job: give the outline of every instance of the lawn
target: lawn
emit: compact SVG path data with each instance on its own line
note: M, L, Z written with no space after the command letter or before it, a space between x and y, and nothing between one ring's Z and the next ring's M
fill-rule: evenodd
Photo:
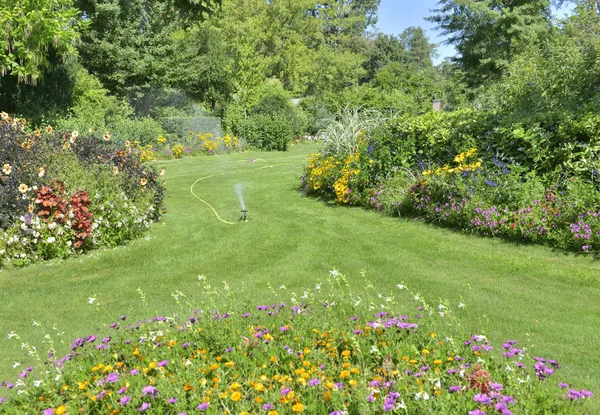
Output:
M20 342L7 337L13 331L43 354L47 333L63 352L74 337L105 332L106 326L125 313L134 318L173 313L175 292L181 291L192 304L202 296L197 283L201 274L218 287L226 281L233 289L244 292L246 301L259 302L268 284L297 292L324 279L330 270L336 267L351 280L363 271L383 291L401 282L433 303L442 299L467 305L458 315L465 331L486 334L494 343L515 338L537 355L558 360L564 367L559 373L560 379L599 393L600 341L600 264L584 257L561 254L542 247L517 245L464 235L409 220L384 217L372 211L338 206L302 196L296 189L301 171L313 147L300 145L285 153L248 153L226 156L189 158L160 163L167 168L167 213L162 222L154 225L146 238L124 247L102 251L61 262L55 261L0 273L0 380L17 378L13 362L28 362ZM241 213L235 186L241 185L250 220L230 225L219 221L209 207L189 193L191 184L207 176L193 187L194 193L212 205L224 220L234 222Z

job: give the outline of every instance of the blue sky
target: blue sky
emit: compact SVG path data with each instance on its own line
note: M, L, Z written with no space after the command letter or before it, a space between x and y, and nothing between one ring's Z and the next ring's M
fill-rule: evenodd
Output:
M424 29L427 36L431 42L438 45L437 52L439 54L438 58L434 60L435 65L447 57L453 56L457 53L453 46L442 45L444 38L440 36L440 32L435 30L435 25L424 20L427 16L431 15L430 10L436 8L437 0L381 0L381 4L379 8L378 21L377 27L382 33L398 35L411 26L420 26Z

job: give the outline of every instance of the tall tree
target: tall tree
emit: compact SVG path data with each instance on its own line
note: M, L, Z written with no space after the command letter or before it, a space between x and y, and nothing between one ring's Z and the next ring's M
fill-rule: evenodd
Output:
M407 61L414 64L420 69L429 68L432 66L432 57L435 52L435 45L430 43L424 33L423 29L420 27L408 27L400 36L406 49Z
M447 44L455 45L459 53L458 61L467 75L470 85L477 85L504 72L513 56L520 52L526 44L537 41L550 32L550 0L440 0L434 15L427 19L432 22L437 23L443 34L448 36Z

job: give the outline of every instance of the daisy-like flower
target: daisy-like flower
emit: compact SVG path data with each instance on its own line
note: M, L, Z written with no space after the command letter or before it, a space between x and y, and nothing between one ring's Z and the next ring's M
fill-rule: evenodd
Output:
M21 183L23 184L20 184L18 190L23 194L27 193L28 190L29 192L29 187L25 184Z
M46 130L46 132L50 134L51 132L52 134L53 130L52 126L47 126L45 130Z
M125 140L125 145L126 147L130 147L131 143L128 139L126 142Z
M146 178L142 178L140 181L140 183L142 186L146 186L147 182L147 179Z
M160 176L163 176L165 174L166 170L164 167L162 168L161 169L159 173Z
M7 120L9 117L8 113L4 112L2 112L1 111L0 116L3 120Z
M34 134L35 134L36 137L39 137L41 135L41 131L38 129L36 129Z
M39 177L41 178L45 176L46 170L43 166L39 169L38 176Z
M12 171L12 166L10 164L6 163L5 163L2 170L5 175L10 175Z
M79 136L79 134L75 129L71 134L70 140L69 140L71 144L74 144L76 140Z
M111 133L112 132L108 131L103 135L103 140L106 141L110 141L111 137Z

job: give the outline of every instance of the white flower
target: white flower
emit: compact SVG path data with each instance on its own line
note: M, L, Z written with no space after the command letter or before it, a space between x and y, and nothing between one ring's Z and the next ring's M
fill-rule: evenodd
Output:
M476 336L472 336L474 337L476 341L480 342L486 340L486 336L482 335L474 335Z
M35 387L39 387L40 386L42 382L41 380L36 380L38 381L34 381L33 383Z
M89 297L88 299L88 303L91 304L93 304L96 299L96 298Z
M339 275L339 271L335 269L334 269L330 271L330 275L334 277L337 277Z
M415 394L415 399L418 400L422 399L425 400L429 400L429 395L425 392L422 391Z
M14 368L16 368L20 366L21 364L18 362L14 362L13 367Z
M465 307L465 304L461 302L458 304L458 308L462 308Z
M50 237L47 239L47 243L54 243L56 240L56 238L54 237Z
M406 288L406 286L401 284L397 284L397 287L401 290L407 289Z
M198 277L198 281L203 281L207 278L203 275L199 275Z
M445 317L445 314L443 312L439 312L440 317Z
M446 307L442 304L441 303L438 307L439 312L440 311L443 311Z
M12 338L17 336L17 334L13 331L8 334L8 339L12 339Z
M280 287L280 289L285 290L286 289L285 285L282 284Z
M321 287L320 284L316 284L315 287L316 290L320 290Z
M371 348L370 353L373 354L378 354L380 353L376 346L372 345L374 346L371 346Z
M40 326L40 325L37 321L33 321L32 327L33 326Z

